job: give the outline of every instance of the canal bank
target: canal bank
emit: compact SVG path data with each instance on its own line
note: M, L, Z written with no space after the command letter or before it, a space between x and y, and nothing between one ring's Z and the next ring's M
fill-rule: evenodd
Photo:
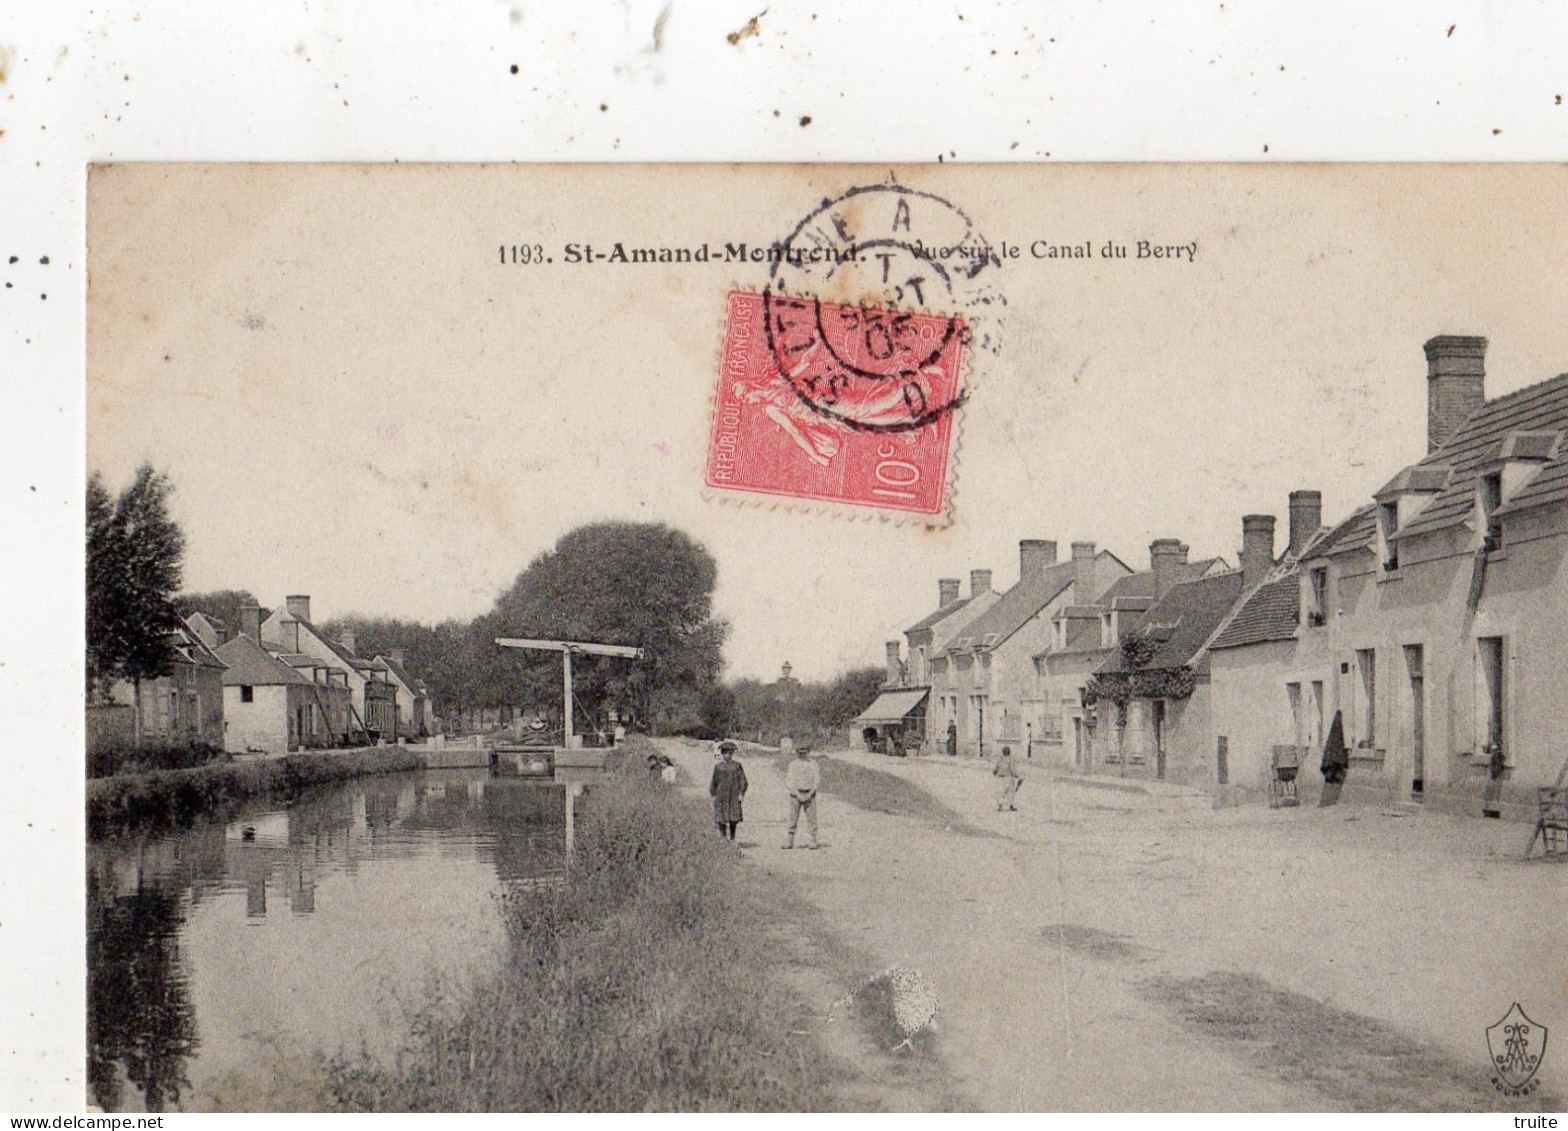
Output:
M291 755L275 759L218 762L190 769L162 770L92 779L86 782L87 829L91 838L140 827L177 825L212 816L256 797L291 797L312 786L371 775L408 772L426 768L422 754L402 747L376 747Z
M428 987L393 1060L360 1056L334 1062L331 1081L338 1104L354 1111L760 1111L899 1110L912 1101L927 1108L958 1108L940 1059L928 1049L911 1056L889 1054L884 1032L893 1022L872 1004L852 1017L826 1008L859 981L867 958L843 943L789 881L758 890L736 844L716 837L708 804L642 770L645 756L659 748L635 737L614 756L617 776L587 790L565 884L515 890L505 900L506 941L500 965L463 980Z
M333 1105L325 1066L330 1057L361 1050L383 1058L393 1053L429 983L465 978L497 965L506 947L505 900L516 889L559 883L566 868L559 790L491 777L488 770L380 773L305 787L291 798L255 797L176 829L146 826L91 840L87 847L88 1068L92 1101L107 1110L313 1110Z

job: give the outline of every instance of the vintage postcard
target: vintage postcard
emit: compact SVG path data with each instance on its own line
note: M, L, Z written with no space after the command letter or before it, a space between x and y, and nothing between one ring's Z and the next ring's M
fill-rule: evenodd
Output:
M1568 955L1568 678L1560 657L1568 620L1568 173L1553 166L102 165L88 174L86 1100L102 1111L405 1110L488 1111L1552 1111L1567 1093Z

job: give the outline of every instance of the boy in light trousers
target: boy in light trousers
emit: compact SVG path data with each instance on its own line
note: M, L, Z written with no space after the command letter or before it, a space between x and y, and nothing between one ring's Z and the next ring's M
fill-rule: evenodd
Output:
M799 818L804 810L810 837L809 849L818 849L818 825L816 795L820 786L820 771L815 762L810 759L805 746L796 749L796 757L789 762L786 772L786 785L789 796L790 812L788 821L786 843L781 847L786 850L793 848Z

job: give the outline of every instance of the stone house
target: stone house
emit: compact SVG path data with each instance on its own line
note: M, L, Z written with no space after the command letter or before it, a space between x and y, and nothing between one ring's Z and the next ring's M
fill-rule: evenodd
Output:
M1476 813L1494 755L1502 762L1503 812L1518 817L1533 816L1536 787L1552 784L1563 767L1561 708L1568 700L1568 670L1562 663L1560 642L1568 621L1568 373L1487 402L1484 390L1485 338L1443 335L1427 341L1428 452L1393 476L1371 499L1304 549L1298 568L1254 596L1237 616L1239 626L1215 639L1215 739L1228 747L1234 785L1241 792L1264 787L1275 747L1293 750L1301 761L1303 793L1319 790L1322 740L1337 711L1352 749L1344 797L1417 802Z
M356 655L353 632L345 633L340 641L332 641L310 620L310 599L308 595L286 596L284 607L272 612L261 625L261 642L278 653L286 662L292 662L291 657L299 657L301 665L318 665L340 672L350 692L349 732L371 741L395 738L398 732L397 693L386 673L371 660Z
M966 619L940 654L932 659L932 740L942 743L949 721L956 726L959 753L987 757L1005 743L1027 757L1044 719L1034 655L1050 641L1052 615L1080 595L1085 602L1096 599L1117 579L1131 570L1107 550L1096 554L1092 543L1076 543L1074 559L1057 563L1056 542L1045 540L1021 541L1019 581L982 612Z
M1095 768L1094 747L1098 715L1084 706L1084 694L1090 679L1127 637L1142 627L1148 610L1177 583L1198 580L1230 569L1224 559L1217 557L1189 562L1189 548L1177 539L1163 538L1150 543L1150 569L1121 576L1094 602L1064 604L1052 617L1051 643L1034 656L1042 714L1042 744L1037 744L1036 757L1043 756L1059 766L1089 772Z
M372 662L373 667L384 675L393 688L400 737L417 739L434 733L433 716L427 688L423 682L411 676L405 667L406 653L402 648L393 648L383 655L376 656Z
M342 682L332 686L320 684L263 647L252 635L242 632L218 648L218 655L228 667L223 676L223 700L228 725L224 745L230 753L264 753L276 756L306 748L332 746L337 737L333 724L333 699L337 698L345 709L349 692Z
M172 662L170 674L140 683L140 747L147 749L165 749L203 744L222 746L224 733L223 661L185 624L171 634ZM131 680L115 680L109 685L107 701L90 704L87 713L89 751L128 749L137 743L137 689Z

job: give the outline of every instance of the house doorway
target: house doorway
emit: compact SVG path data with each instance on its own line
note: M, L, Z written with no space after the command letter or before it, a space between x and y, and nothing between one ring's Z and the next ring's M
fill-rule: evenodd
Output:
M1163 781L1166 777L1166 704L1165 700L1154 700L1152 706L1153 733L1156 764L1156 778Z
M1411 727L1412 742L1411 783L1410 792L1413 800L1420 801L1424 799L1424 726L1425 704L1424 681L1424 658L1422 645L1409 645L1404 648L1410 685Z

